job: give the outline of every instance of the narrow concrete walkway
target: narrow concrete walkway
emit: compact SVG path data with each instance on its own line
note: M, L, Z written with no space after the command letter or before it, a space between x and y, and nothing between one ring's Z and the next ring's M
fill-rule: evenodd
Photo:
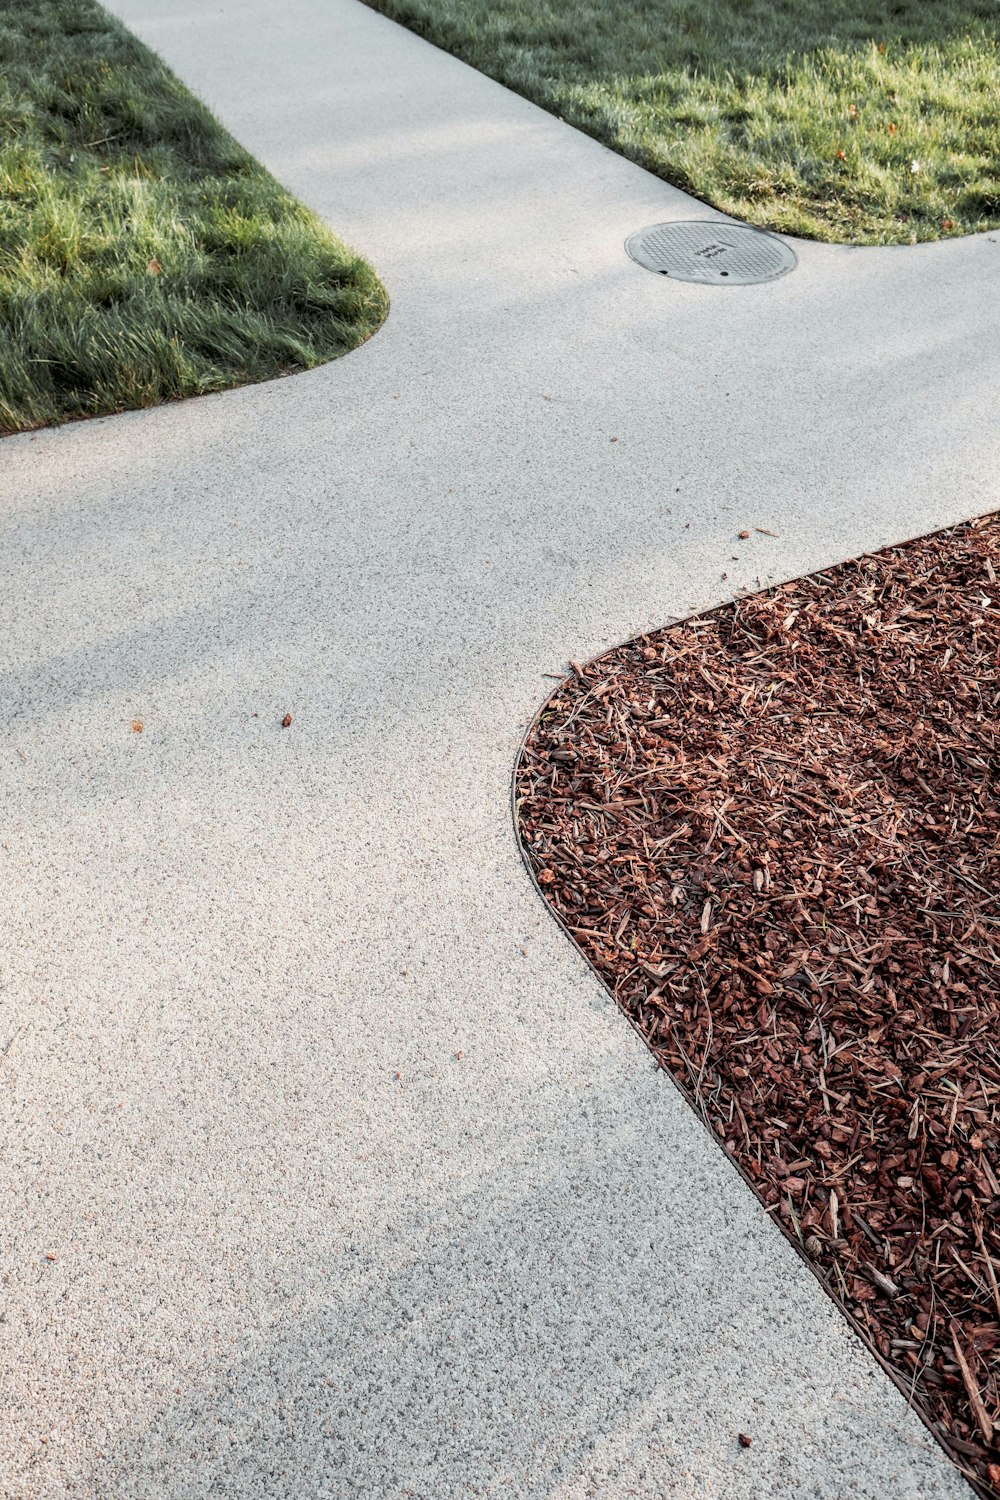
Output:
M392 317L374 342L337 364L285 382L5 442L0 450L3 686L2 982L3 1428L0 1492L17 1500L490 1496L668 1500L940 1500L968 1493L541 909L518 860L506 799L520 731L566 661L723 598L997 506L1000 236L883 252L800 246L800 269L773 286L719 291L670 283L629 263L621 244L635 227L709 212L351 0L119 1L116 7L264 162L376 262L393 296Z

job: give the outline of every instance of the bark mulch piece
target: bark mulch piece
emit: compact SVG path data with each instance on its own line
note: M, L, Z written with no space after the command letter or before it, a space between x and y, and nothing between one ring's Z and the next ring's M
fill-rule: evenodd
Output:
M551 696L527 737L515 780L521 839L541 891L622 1007L964 1473L986 1494L1000 1496L1000 762L1000 517L991 517L809 577L632 641L581 668Z

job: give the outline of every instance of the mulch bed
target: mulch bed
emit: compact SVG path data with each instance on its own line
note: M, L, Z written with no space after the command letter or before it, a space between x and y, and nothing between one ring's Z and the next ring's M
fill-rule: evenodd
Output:
M548 901L626 1012L952 1457L983 1494L1000 1494L1000 517L991 517L809 577L633 641L580 668L549 699L526 740L516 777L520 831L527 858Z

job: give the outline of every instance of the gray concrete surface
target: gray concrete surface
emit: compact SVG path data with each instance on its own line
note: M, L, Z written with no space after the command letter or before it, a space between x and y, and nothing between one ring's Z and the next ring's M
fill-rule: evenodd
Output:
M710 212L350 0L120 1L116 7L266 164L378 264L393 297L390 322L367 347L306 377L9 441L0 450L3 681L2 984L2 1493L18 1500L502 1496L944 1500L967 1491L550 922L520 866L508 814L508 783L521 729L566 661L732 595L997 506L998 236L883 252L799 245L799 270L772 286L723 292L665 282L630 263L621 245L637 226Z

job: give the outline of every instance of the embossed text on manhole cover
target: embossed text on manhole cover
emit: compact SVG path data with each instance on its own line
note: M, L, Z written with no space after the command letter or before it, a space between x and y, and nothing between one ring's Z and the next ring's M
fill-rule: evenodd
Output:
M777 236L748 226L720 221L682 221L651 226L631 235L625 243L630 257L645 268L684 281L723 285L745 285L773 280L793 269L797 262L794 251Z

